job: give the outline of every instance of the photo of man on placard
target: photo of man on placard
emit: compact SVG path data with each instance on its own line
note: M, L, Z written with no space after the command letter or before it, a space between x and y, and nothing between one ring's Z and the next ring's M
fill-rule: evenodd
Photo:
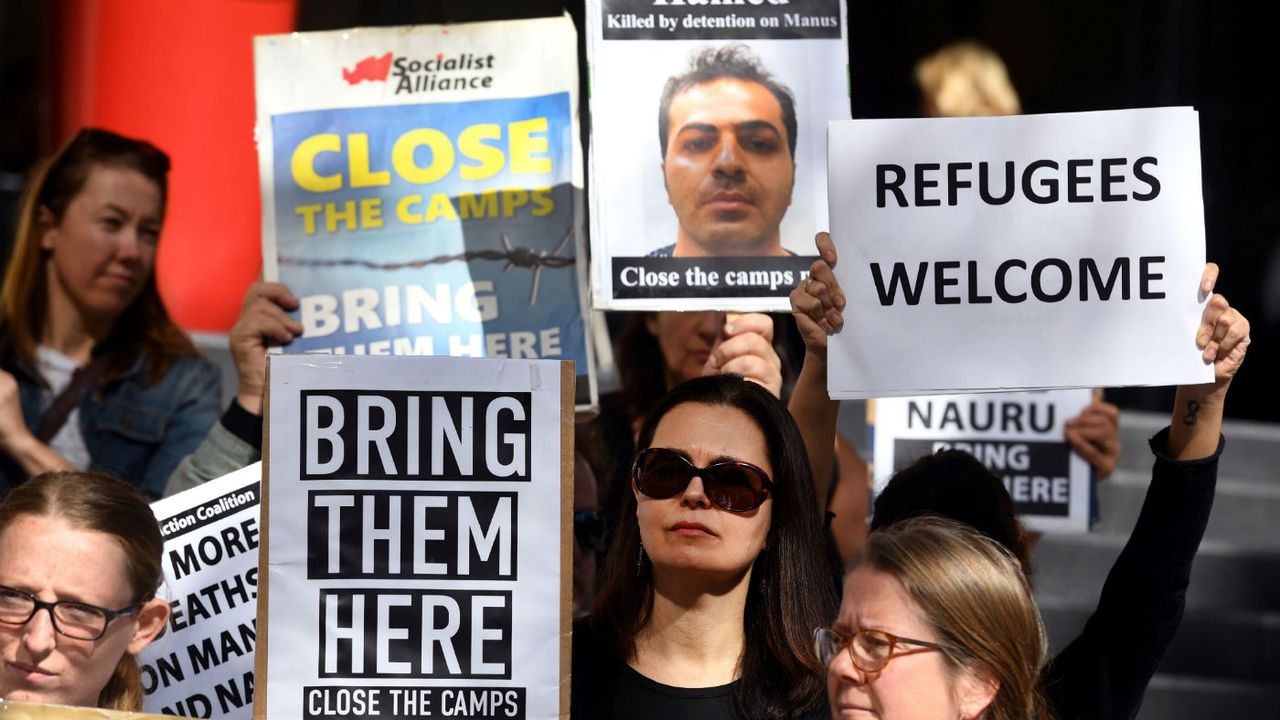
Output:
M691 57L686 72L668 79L661 96L658 119L663 174L668 200L679 222L676 241L650 252L649 257L785 256L794 254L782 247L780 224L791 203L794 184L797 123L794 96L790 89L774 78L745 44L702 49Z

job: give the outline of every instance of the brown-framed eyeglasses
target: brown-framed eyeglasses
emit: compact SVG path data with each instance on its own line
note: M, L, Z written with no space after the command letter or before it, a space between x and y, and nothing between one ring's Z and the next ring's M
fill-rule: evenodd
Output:
M873 673L882 670L894 657L932 650L946 652L949 648L935 643L898 636L880 630L862 629L847 636L829 628L819 628L814 631L814 647L816 655L825 668L829 666L841 649L847 648L853 665L863 672ZM899 645L920 647L916 650L900 650Z

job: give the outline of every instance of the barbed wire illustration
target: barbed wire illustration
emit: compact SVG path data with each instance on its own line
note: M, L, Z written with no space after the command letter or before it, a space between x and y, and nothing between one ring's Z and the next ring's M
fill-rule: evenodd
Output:
M513 246L506 233L500 234L502 249L470 250L462 253L409 261L382 263L354 258L307 258L283 255L278 258L278 263L304 267L361 267L374 270L418 269L431 265L437 265L460 261L468 262L474 260L506 261L503 273L513 267L531 269L533 273L529 305L536 305L542 268L563 268L573 266L576 262L576 257L560 257L560 253L566 248L573 237L574 230L571 226L552 252Z

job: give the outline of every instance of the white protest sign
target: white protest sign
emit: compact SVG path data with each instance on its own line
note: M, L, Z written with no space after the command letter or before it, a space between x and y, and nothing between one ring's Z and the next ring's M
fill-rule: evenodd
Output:
M1092 401L1091 389L889 398L875 400L873 476L877 495L895 473L918 459L941 450L956 449L970 453L1002 479L1026 527L1034 531L1084 531L1088 529L1090 468L1087 462L1071 449L1064 436L1065 421L1078 415Z
M163 562L166 582L160 595L171 602L171 617L165 632L139 655L147 712L230 720L248 720L252 710L256 630L261 463L257 463L151 505L165 541Z
M983 390L1202 383L1213 379L1193 341L1205 299L1198 291L1205 260L1197 114L1190 109L1172 108L989 118L844 121L829 125L831 232L839 253L836 275L848 297L847 327L830 342L830 392L833 399Z
M458 717L481 718L555 718L567 715L567 653L572 490L572 416L573 363L432 357L272 356L269 366L265 498L262 640L255 717L300 719Z
M591 79L591 184L592 302L596 308L622 310L787 310L789 292L803 279L815 257L814 233L827 225L825 128L827 121L849 117L849 81L844 0L812 0L729 2L630 0L586 0L585 12Z

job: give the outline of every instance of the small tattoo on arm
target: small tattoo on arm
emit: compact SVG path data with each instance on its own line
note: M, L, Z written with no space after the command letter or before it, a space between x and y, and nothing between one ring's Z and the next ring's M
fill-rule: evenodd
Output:
M1197 414L1200 408L1200 402L1191 399L1187 404L1187 413L1183 419L1184 425L1189 426L1194 426L1197 421Z

